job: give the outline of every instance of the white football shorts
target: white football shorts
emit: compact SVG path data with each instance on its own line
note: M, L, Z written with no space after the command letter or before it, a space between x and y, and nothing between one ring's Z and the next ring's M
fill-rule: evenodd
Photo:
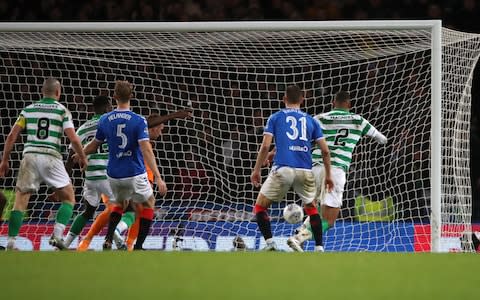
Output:
M322 165L312 167L312 171L314 175L317 189L315 197L317 203L331 207L336 208L341 208L343 199L343 194L346 182L346 174L344 170L340 168L334 167L331 168L331 174L334 185L332 192L327 193L325 186L325 169Z
M122 178L114 178L108 177L113 195L117 203L123 202L127 200L131 200L135 202L142 203L147 201L153 194L153 190L148 180L146 173L132 177Z
M94 207L98 207L101 199L102 194L108 197L110 202L111 201L115 202L115 198L112 191L109 180L85 180L83 190L83 197L90 205Z
M17 178L16 188L22 192L37 192L41 183L45 183L50 187L57 189L63 188L71 184L70 178L67 173L64 164L62 160L56 157L47 154L25 153L20 165L19 172Z
M268 176L261 188L260 192L268 199L275 202L284 200L285 195L291 187L301 198L304 204L310 204L314 199L316 190L314 177L311 170L301 169L297 169L289 167L276 167L274 166Z

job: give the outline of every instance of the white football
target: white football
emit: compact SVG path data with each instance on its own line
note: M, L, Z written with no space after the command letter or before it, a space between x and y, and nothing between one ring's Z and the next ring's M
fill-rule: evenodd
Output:
M303 209L302 207L296 204L289 204L284 208L283 212L283 216L285 220L289 223L294 224L299 223L303 221L304 214Z

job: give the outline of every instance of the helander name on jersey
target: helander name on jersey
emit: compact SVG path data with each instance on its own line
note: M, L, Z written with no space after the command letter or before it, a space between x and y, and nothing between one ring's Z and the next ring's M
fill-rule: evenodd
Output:
M109 121L114 121L112 120L118 119L120 118L129 120L131 119L131 115L130 115L126 113L114 113L116 114L111 114L108 118Z

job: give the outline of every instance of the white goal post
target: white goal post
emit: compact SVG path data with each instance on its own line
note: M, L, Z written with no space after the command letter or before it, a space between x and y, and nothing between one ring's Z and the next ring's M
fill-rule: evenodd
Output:
M5 66L0 71L3 97L0 101L0 110L9 120L2 123L3 142L20 109L39 98L39 82L49 76L60 77L65 90L63 99L77 118L76 128L87 119L88 100L96 93L110 93L115 79L136 80L137 104L141 114L171 112L193 105L194 117L189 120L177 120L168 125L163 139L156 144L168 186L174 191L158 201L158 214L151 238L152 245L162 239L160 249L171 249L170 231L185 230L185 248L204 250L227 249L220 243L228 243L238 234L246 239L249 248L259 248L261 243L250 210L257 193L247 181L261 133L255 128L255 118L265 121L269 114L279 108L280 95L287 84L299 84L306 92L306 110L314 115L327 111L334 93L340 89L349 89L354 95L354 111L365 116L393 142L385 149L366 140L355 151L345 193L346 200L339 222L326 236L326 248L335 251L456 251L459 245L452 241L464 232L471 232L471 195L468 157L472 74L480 53L480 36L442 28L441 20L389 21L308 21L216 22L68 23L0 23L0 57ZM294 229L279 218L284 202L273 208L274 233L285 237ZM45 212L41 212L24 221L29 229L49 223ZM6 180L0 181L2 189L13 188L18 167L18 161ZM45 200L41 196L33 200L29 210L48 210L56 204L41 205ZM200 162L205 171L200 175L190 170L181 160L193 163ZM81 194L81 175L76 171L77 201ZM17 146L11 159L20 160L21 147ZM364 219L368 204L376 218ZM373 201L360 203L359 196L369 196ZM2 235L6 235L6 227L0 227L0 245ZM462 248L472 250L468 239ZM375 196L363 191L374 188ZM32 242L32 248L37 248L41 241ZM288 201L299 200L289 193ZM11 99L22 104L8 104Z

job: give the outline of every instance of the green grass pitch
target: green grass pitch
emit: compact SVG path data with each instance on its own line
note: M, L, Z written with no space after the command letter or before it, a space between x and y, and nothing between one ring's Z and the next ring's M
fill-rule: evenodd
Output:
M274 253L252 252L244 253L234 252L230 253L172 252L145 251L132 253L122 252L5 252L0 254L0 299L60 299L64 300L77 299L213 299L346 299L350 300L373 299L480 299L480 255L473 254L351 253Z

